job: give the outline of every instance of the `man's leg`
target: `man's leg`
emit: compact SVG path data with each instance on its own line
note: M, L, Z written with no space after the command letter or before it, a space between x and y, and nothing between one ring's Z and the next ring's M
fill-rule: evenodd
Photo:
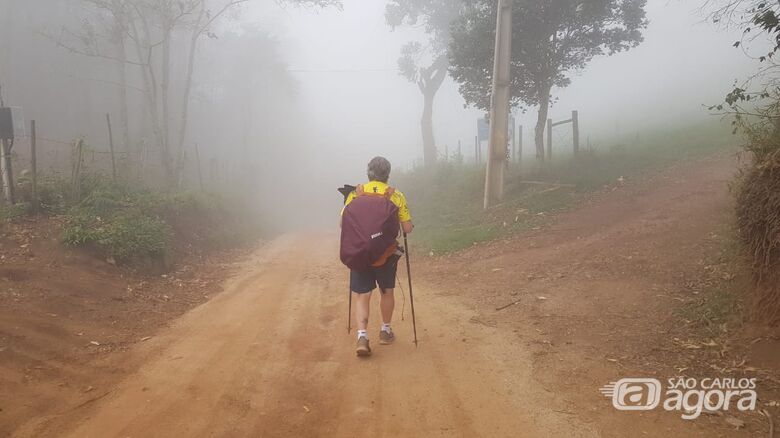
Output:
M367 330L367 326L369 317L370 305L371 292L366 293L353 293L353 297L356 305L355 314L358 333L363 333Z
M382 267L377 269L377 281L381 294L380 308L383 322L380 334L380 343L385 345L390 344L396 339L390 325L391 323L395 305L394 294L394 289L396 282L397 258Z
M383 324L387 326L391 324L394 311L395 302L394 297L394 289L381 289L381 297L380 306Z
M367 328L369 316L371 291L366 293L353 293L356 306L355 313L357 325L357 339L356 354L359 356L371 356L371 350L368 339Z
M395 339L395 337L391 327L392 318L395 304L394 295L394 289L380 289L381 293L380 309L382 316L382 324L379 336L379 340L380 344L385 345L391 344Z
M376 284L374 273L371 271L351 271L350 278L350 288L353 292L353 298L355 302L355 314L357 329L357 345L356 352L358 356L369 356L371 352L368 339L367 328L369 315L371 291L375 288Z

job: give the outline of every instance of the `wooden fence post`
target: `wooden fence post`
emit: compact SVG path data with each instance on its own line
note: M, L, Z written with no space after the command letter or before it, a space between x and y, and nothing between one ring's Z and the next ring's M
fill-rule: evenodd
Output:
M80 200L80 195L81 173L83 157L83 146L84 142L83 139L79 139L74 146L73 157L74 160L72 168L72 194L75 203Z
M552 135L553 123L552 119L548 119L547 122L547 136L548 140L547 145L547 153L548 159L549 161L552 157Z
M204 190L204 186L203 179L201 162L198 143L195 143L195 149L196 161L198 173L199 183L201 192L205 191Z
M13 140L2 139L2 156L0 156L1 170L3 178L3 187L5 199L8 205L13 205L15 202L15 191L12 167L12 161L11 152L13 145Z
M475 163L478 164L480 163L480 159L479 142L479 137L477 136L475 136Z
M178 170L177 173L178 175L176 184L179 188L183 187L185 179L185 173L184 169L186 168L187 156L187 152L184 147L180 155L181 157L180 164L177 165Z
M578 110L574 110L572 113L572 118L573 140L573 150L575 157L579 152L579 131Z
M106 118L108 129L109 141L111 162L112 168L112 173L114 184L117 180L117 175L115 157L113 136L110 115L106 112Z
M518 163L522 162L523 144L523 125L521 124L518 128L518 141L517 146L516 159Z
M38 203L37 182L37 144L36 121L32 119L31 124L30 142L31 150L31 177L32 181L31 190L32 206L33 212L37 212L39 207Z
M148 148L149 146L147 141L145 138L141 140L140 147L140 153L138 169L138 175L140 181L144 179L147 167L148 155Z
M219 164L216 157L211 157L209 163L209 168L210 186L213 191L215 187L219 187Z

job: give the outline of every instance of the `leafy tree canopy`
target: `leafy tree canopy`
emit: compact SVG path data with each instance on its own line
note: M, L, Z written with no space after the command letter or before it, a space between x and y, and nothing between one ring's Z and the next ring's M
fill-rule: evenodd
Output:
M549 91L552 86L563 87L570 85L569 72L583 69L596 56L609 55L635 47L643 40L642 31L647 25L645 10L646 0L567 0L517 1L513 3L512 71L511 82L512 106L536 105L549 98ZM450 73L459 84L460 91L468 104L487 110L489 106L492 80L497 4L496 0L467 0L466 11L453 26L450 50Z
M755 112L743 104L754 103L769 98L776 99L780 90L780 82L777 78L778 63L773 57L780 49L780 2L770 2L763 0L729 0L727 1L707 3L715 8L711 15L713 21L730 28L735 28L744 32L741 40L735 42L733 46L744 50L748 54L747 46L756 39L762 40L766 37L770 42L771 46L769 51L759 53L755 58L762 63L755 74L742 83L736 86L726 95L724 104L711 106L710 109L716 109L720 111L727 107L732 112L773 118L763 111ZM773 103L762 110L772 110L777 114L777 105Z
M417 85L424 97L423 112L421 119L421 126L423 141L423 153L426 166L436 162L437 155L433 127L433 101L447 74L448 60L447 52L450 36L450 26L457 17L465 0L389 0L386 9L386 21L393 28L404 25L424 27L428 42L416 41L409 42L402 47L398 63L400 74Z
M450 38L450 29L451 25L458 15L463 0L390 0L386 7L386 22L393 28L401 26L422 26L428 38L428 42L413 41L404 45L401 50L401 55L398 61L400 73L411 82L419 83L422 76L435 76L435 71L441 69L446 70L448 60L446 54Z
M422 25L431 42L443 50L447 49L450 25L457 15L460 5L464 2L460 0L390 0L387 5L385 15L387 23L393 28L404 25L413 26Z

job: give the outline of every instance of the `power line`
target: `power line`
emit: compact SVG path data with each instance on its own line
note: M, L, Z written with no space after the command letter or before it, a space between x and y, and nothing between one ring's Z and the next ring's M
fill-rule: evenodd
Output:
M60 144L67 145L73 145L74 141L69 142L53 139L43 137L39 136L36 136L37 140L41 140L47 142ZM20 136L17 138L22 138L29 139L32 137L29 135L23 135L25 136Z
M377 72L399 72L399 68L380 68L376 69L288 69L287 71L291 73L354 73Z

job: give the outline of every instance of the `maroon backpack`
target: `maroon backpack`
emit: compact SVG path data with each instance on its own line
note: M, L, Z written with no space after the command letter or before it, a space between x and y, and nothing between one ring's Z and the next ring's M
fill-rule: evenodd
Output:
M400 225L398 217L398 208L390 199L394 192L394 188L388 188L384 194L366 193L361 185L356 188L356 197L345 208L342 215L340 257L342 262L352 270L364 271L373 266L382 266L390 255L395 252Z

